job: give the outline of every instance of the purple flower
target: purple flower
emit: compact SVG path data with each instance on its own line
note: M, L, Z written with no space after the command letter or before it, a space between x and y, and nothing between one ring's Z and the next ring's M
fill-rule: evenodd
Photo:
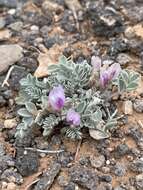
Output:
M78 114L75 110L71 109L70 109L67 114L66 119L67 122L75 126L81 125L80 124L80 117L79 112Z
M65 103L65 96L63 87L60 85L57 87L55 87L50 91L49 96L49 103L53 109L58 111L62 109Z
M99 71L101 67L101 61L100 57L96 56L92 56L91 61L91 65L92 65L94 70L97 71Z
M121 69L120 64L116 63L113 64L109 67L107 69L101 68L100 73L100 83L103 89L104 88L109 84L109 82L117 78L119 75L121 71Z
M107 71L108 71L108 73L110 80L112 80L116 79L119 75L121 71L121 68L119 63L115 63L113 64L109 67Z
M100 73L100 83L102 88L106 87L108 85L109 81L109 76L107 70L101 70Z

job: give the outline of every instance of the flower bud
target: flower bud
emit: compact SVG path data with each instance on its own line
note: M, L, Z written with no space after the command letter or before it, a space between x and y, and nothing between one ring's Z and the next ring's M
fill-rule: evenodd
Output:
M69 124L76 126L80 125L80 114L75 111L76 110L70 109L67 114L66 119Z
M49 103L53 109L53 110L57 110L57 111L61 110L64 106L65 102L65 96L63 87L60 85L57 87L55 87L50 91L49 96Z

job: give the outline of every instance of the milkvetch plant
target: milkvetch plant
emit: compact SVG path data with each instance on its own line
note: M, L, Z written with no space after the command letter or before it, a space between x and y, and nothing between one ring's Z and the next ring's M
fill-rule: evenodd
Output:
M107 95L112 96L112 86L114 85L118 93L128 92L137 88L138 84L139 76L137 72L126 70L122 70L118 63L108 64L103 64L99 56L92 56L90 65L86 60L79 64L63 56L59 59L59 64L52 65L48 67L49 76L42 79L38 79L30 74L25 78L20 81L21 89L16 100L21 107L18 111L18 113L22 119L20 124L17 127L16 137L23 137L32 129L36 127L40 127L43 135L47 137L53 133L56 128L60 128L61 134L62 134L72 139L81 139L87 129L92 137L96 139L101 139L108 138L113 127L116 127L118 122L118 114L116 109L111 109L111 102Z

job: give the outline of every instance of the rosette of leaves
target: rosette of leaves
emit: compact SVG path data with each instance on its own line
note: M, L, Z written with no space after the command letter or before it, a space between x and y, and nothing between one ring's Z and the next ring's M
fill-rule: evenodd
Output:
M85 61L79 64L74 63L73 61L62 56L57 64L49 66L49 76L43 79L38 79L30 74L25 78L20 81L21 88L19 94L19 96L16 100L21 107L18 111L18 113L22 119L20 124L17 127L16 137L23 137L33 128L39 126L43 131L43 136L47 137L52 134L56 127L60 124L62 134L72 139L81 139L83 135L84 128L88 128L90 136L98 140L110 137L110 130L117 125L117 116L116 118L117 111L110 113L109 109L105 117L103 117L103 108L106 100L101 98L104 92L103 88L102 91L99 86L91 86L91 80L93 72L92 66ZM135 90L138 84L139 75L134 72L126 70L122 70L118 78L112 83L118 87L119 93L126 91ZM66 97L66 102L64 108L59 112L54 112L49 108L48 97L50 90L59 85L60 85L64 88ZM66 121L66 114L70 108L74 108L76 112L80 113L81 121L79 126L70 126Z

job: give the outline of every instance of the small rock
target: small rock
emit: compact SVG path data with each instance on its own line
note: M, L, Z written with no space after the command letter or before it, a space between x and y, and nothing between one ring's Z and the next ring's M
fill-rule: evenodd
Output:
M62 6L54 2L48 1L50 0L45 0L42 4L42 8L44 12L54 11L59 13L64 10Z
M21 46L17 45L1 45L0 48L0 61L1 65L0 69L0 73L8 69L9 66L15 63L22 58L23 54L22 53L23 50Z
M35 25L33 25L29 28L33 31L39 31L39 27Z
M92 190L96 190L98 185L99 179L95 171L94 171L90 169L84 168L86 167L80 167L76 166L70 169L70 171L71 181L77 184L86 189Z
M6 22L4 17L0 17L0 29L3 29L5 27L6 23Z
M0 41L8 40L11 36L11 34L10 30L6 29L2 30L0 30Z
M0 187L3 189L1 190L6 189L7 189L7 187L8 183L4 181L3 180Z
M29 71L30 72L34 72L36 69L38 65L38 63L36 59L26 56L25 56L21 59L20 60L18 63L18 65L23 66L21 67L26 67Z
M8 129L11 129L16 127L17 125L17 123L16 118L12 118L14 119L8 119L4 121L4 127Z
M120 62L120 65L126 66L128 64L133 62L132 58L128 55L124 53L120 53L117 57L117 59L116 59L119 64Z
M108 183L112 182L112 176L110 175L104 175L100 176L100 181L108 182Z
M125 167L123 164L118 163L113 167L113 171L115 175L119 177L124 176L126 172L126 168Z
M57 41L58 40L54 37L46 38L48 37L44 38L44 44L47 48L51 48Z
M129 135L136 141L137 145L139 141L140 142L141 139L142 141L143 137L143 133L142 132L138 127L132 126L129 130Z
M15 67L12 72L11 75L11 77L9 81L10 86L14 89L12 90L19 90L20 85L19 81L23 78L26 77L27 73L28 75L28 70L27 72L26 68L22 67L18 66L20 67Z
M102 167L102 172L105 173L109 173L110 172L110 168L108 167Z
M6 104L6 100L2 97L4 96L0 96L0 107L2 107Z
M110 165L110 160L107 160L106 163L106 165Z
M21 175L13 170L14 169L6 169L1 176L1 179L4 180L8 181L9 182L13 182L18 184L19 185L23 183L23 179Z
M16 13L16 9L9 9L8 12L8 14L13 15Z
M141 113L143 112L143 100L141 100L137 99L137 101L136 99L133 105L134 108L136 112Z
M63 167L67 167L69 163L70 164L73 160L74 159L72 154L68 152L63 152L59 154L58 157L58 161L62 166Z
M101 156L95 157L91 157L90 160L92 167L99 168L101 168L105 163L105 158L102 154Z
M2 157L5 153L4 145L2 144L0 144L0 157Z
M123 156L127 155L129 151L129 148L127 144L120 144L120 146L119 144L115 150L115 158L121 158Z
M26 150L26 152L22 150L22 148L19 150L18 148L16 158L16 163L15 163L18 170L22 176L28 176L38 171L39 162L37 153L35 152L27 152Z
M15 8L16 7L18 2L16 1L18 0L0 0L0 6L11 8Z
M5 189L10 190L18 190L18 189L15 183L12 182L7 184L7 188Z
M78 190L79 189L78 186L74 183L70 182L64 189L65 190Z
M12 90L10 89L3 92L3 97L7 100L8 100L14 96L12 95L14 95Z
M143 174L139 174L141 175L138 175L137 174L135 183L137 190L142 190L143 188Z
M136 4L133 6L131 5L127 7L123 10L121 11L123 11L125 16L128 17L129 20L133 23L138 23L142 21L143 19L143 5L141 4Z
M140 159L134 160L132 164L131 162L130 169L134 172L142 173L143 171L143 160L141 157Z
M49 170L45 172L34 188L33 190L49 190L54 181L55 177L57 176L61 169L61 165L57 163L54 163Z
M127 27L124 33L125 33L125 36L129 39L133 39L131 38L135 37L135 33L134 32L133 27L129 26L130 27Z
M23 22L19 21L18 22L12 23L8 26L9 28L17 32L20 32L21 31L23 26Z
M103 183L103 181L97 188L96 190L112 190L112 185L107 183Z
M119 12L116 12L118 11L113 8L115 7L106 7L103 2L104 1L93 1L90 3L86 5L88 5L87 10L88 15L91 20L92 24L93 30L94 31L96 35L107 37L115 36L117 34L121 33L124 29L123 23L123 19Z
M127 40L123 38L113 38L113 41L112 39L111 44L109 48L108 52L110 56L116 56L120 53L124 52L128 50L128 47Z
M120 186L118 186L113 189L115 190L126 190Z
M80 156L79 162L81 165L88 166L90 163L89 157L82 156L81 158Z
M71 12L68 11L64 11L64 14L61 21L61 25L62 29L63 29L68 32L72 32L72 33L77 31L75 24L75 21L73 16Z
M128 100L126 101L125 101L123 106L123 110L126 115L132 115L133 113L133 106L132 101Z
M58 179L57 179L60 186L63 187L68 185L68 183L67 179L63 176L59 176Z

